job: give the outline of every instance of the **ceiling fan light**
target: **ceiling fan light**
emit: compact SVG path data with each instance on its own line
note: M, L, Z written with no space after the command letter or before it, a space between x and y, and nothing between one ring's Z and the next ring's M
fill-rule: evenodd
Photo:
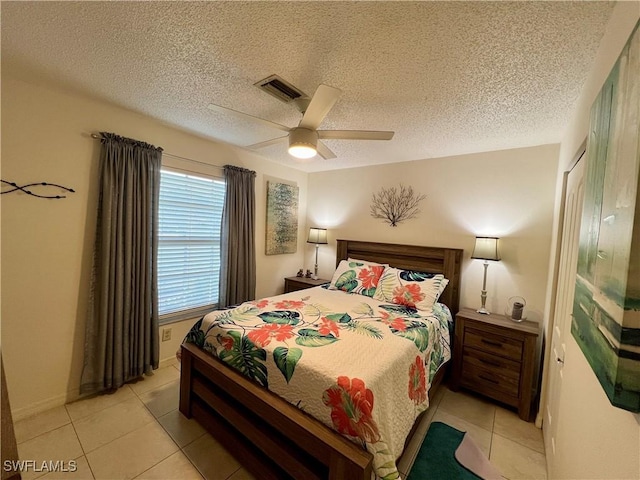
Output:
M317 147L318 135L316 131L299 127L291 130L289 136L289 147L288 151L290 155L300 159L306 159L311 158L317 154Z
M289 146L288 153L293 156L300 159L306 159L311 158L316 155L317 151L313 146L306 144L294 144Z

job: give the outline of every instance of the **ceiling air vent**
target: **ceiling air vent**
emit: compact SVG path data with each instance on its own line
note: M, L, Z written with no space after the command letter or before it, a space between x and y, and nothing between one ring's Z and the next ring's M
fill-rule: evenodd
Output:
M307 97L307 95L283 79L276 75L272 75L254 84L256 86L273 96L286 103L288 103L302 97Z

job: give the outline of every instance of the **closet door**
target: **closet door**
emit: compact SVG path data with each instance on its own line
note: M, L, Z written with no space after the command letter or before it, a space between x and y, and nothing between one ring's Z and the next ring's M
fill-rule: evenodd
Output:
M562 385L566 338L570 333L577 264L580 228L584 193L585 167L586 161L584 153L568 175L566 187L563 225L555 309L553 317L553 328L551 342L551 358L548 365L547 387L548 391L547 401L543 408L544 415L543 420L544 424L543 432L549 472L553 472L554 461L557 454L556 449L557 420L558 406Z

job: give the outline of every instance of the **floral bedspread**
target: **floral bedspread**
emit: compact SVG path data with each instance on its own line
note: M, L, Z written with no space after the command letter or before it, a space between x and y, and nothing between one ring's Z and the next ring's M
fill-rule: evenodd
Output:
M441 364L450 359L449 334L451 314L445 305L435 304L431 316L408 306L380 302L367 296L317 287L245 303L233 309L212 312L196 323L184 340L197 345L352 440L363 445L374 457L374 473L381 479L400 478L395 463L403 450L405 441L418 415L428 407L427 393L431 379Z

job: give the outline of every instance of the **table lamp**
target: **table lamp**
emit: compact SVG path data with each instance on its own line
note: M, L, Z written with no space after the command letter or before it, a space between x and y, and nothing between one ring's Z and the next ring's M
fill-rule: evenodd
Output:
M322 228L310 227L307 243L314 243L316 251L315 252L315 264L314 273L311 279L318 280L318 249L320 244L327 244L327 230Z
M499 261L500 257L498 251L498 242L499 238L493 237L476 237L474 249L471 258L484 260L484 270L483 285L481 293L481 308L477 310L478 313L485 314L491 313L486 308L486 296L487 298L486 284L488 261Z

